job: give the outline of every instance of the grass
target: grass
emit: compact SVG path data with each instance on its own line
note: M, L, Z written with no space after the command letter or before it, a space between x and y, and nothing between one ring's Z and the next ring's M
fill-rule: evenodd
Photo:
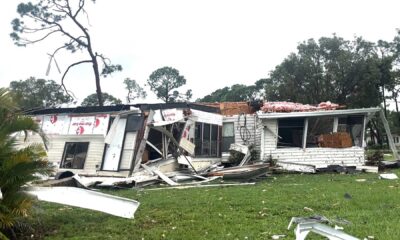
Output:
M142 202L133 220L124 219L98 212L48 203L40 203L30 221L39 233L33 233L33 237L45 237L45 239L270 239L273 234L282 234L289 235L284 239L294 239L293 229L286 230L292 216L302 216L323 215L331 219L346 219L352 224L343 226L345 232L360 238L372 236L376 239L399 239L400 233L398 226L400 219L400 180L379 180L377 174L356 174L352 175L332 174L305 175L297 174L279 174L250 186L240 186L217 188L199 188L179 190L140 191L130 190L105 191L109 193L134 199ZM343 197L347 192L352 198ZM311 239L323 239L314 235ZM400 170L393 171L400 176ZM357 179L366 179L358 183Z

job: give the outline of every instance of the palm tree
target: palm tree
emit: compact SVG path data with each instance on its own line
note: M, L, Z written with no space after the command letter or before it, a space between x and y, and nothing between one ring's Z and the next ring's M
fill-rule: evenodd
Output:
M23 217L27 216L34 200L33 198L23 191L23 187L29 182L39 179L39 174L44 175L48 175L53 171L50 165L45 159L46 153L41 144L31 145L24 148L18 148L14 134L22 131L26 134L28 131L39 132L39 127L32 118L20 115L6 88L0 88L0 194L0 239L7 239L5 231L10 238L15 238L13 228Z

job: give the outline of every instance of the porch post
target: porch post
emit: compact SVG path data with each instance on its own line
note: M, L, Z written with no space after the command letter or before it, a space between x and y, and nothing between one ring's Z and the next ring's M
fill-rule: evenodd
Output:
M307 137L308 127L308 118L305 118L304 125L303 137L302 146L303 150L305 150L306 146Z
M339 117L334 117L333 122L333 127L332 132L335 133L336 133L338 129L338 125Z
M366 125L368 120L367 119L367 115L364 115L363 121L362 136L361 134L362 140L362 146L360 147L366 147L365 134L366 136L365 132L366 134Z

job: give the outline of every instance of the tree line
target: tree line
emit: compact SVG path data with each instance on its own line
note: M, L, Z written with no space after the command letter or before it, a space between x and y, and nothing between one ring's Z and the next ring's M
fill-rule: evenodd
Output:
M331 37L322 37L317 40L312 39L299 43L296 52L290 54L270 72L268 77L258 80L252 85L237 84L219 89L204 97L196 100L202 102L233 101L250 101L260 98L270 101L289 101L310 104L314 104L324 101L330 101L353 108L377 106L381 104L386 108L388 99L392 99L395 103L397 113L400 88L400 71L398 67L400 59L400 35L399 31L391 42L380 40L376 43L368 41L360 37L356 37L352 40L346 40L335 35Z
M313 104L327 100L351 107L365 107L376 106L382 103L386 110L386 100L390 97L394 102L398 113L398 100L400 89L398 68L400 47L400 33L398 32L392 41L384 41L370 42L358 36L351 40L346 40L336 35L307 40L298 44L297 51L290 54L264 78L257 81L252 85L237 84L219 89L197 101L209 102L224 101L247 101L261 98L270 101L290 101ZM66 86L65 81L69 71L77 65L86 64L91 65L96 86L96 92L86 100L83 104L101 105L110 103L117 104L121 101L101 91L101 77L105 78L116 71L122 71L122 66L118 64L112 64L108 58L94 49L93 44L94 40L90 34L89 14L86 10L87 5L96 1L81 0L77 1L63 0L58 1L52 0L47 1L39 0L34 3L20 3L17 8L18 17L11 22L12 30L10 36L17 46L27 46L40 42L55 39L60 44L51 52L49 67L54 63L58 66L54 58L62 51L74 53L79 51L88 57L72 62L63 72L60 85L68 96L69 91ZM178 88L186 84L186 79L180 74L178 70L170 67L163 67L153 72L149 77L147 84L160 100L165 102L182 101L190 99L192 95L191 89L185 93L179 92ZM127 102L146 95L142 87L135 81L130 79L124 82L128 91ZM65 102L69 97L61 97Z
M9 86L10 92L14 100L22 109L29 109L55 107L65 104L77 104L73 96L62 88L62 86L53 80L37 79L34 77L30 77L25 80L12 81ZM185 77L179 73L177 69L170 67L164 67L156 70L149 76L147 83L151 90L156 94L157 98L167 103L181 101L188 101L192 96L192 90L190 89L183 93L178 90L181 86L185 85L186 81ZM101 98L102 104L100 104L97 93L90 94L79 104L82 106L91 106L112 105L123 104L122 100L106 92L101 92ZM144 88L133 79L125 78L123 81L126 91L126 102L130 103L136 99L147 97L147 93Z

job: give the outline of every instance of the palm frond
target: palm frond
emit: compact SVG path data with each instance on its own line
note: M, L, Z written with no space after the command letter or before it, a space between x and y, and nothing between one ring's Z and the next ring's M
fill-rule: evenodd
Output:
M11 96L10 93L7 88L0 88L0 108L5 109L9 111L14 111L18 109L18 108L14 101L13 101Z
M30 182L39 179L38 174L43 175L48 175L52 173L53 169L47 160L45 161L46 153L41 144L33 144L22 149L18 144L16 133L23 132L26 137L28 131L36 132L44 136L39 127L32 118L20 115L6 88L0 88L0 190L2 194L2 199L0 199L0 230L16 227L23 217L27 216L35 199L23 191L23 186ZM0 233L0 240L4 237L4 233Z

